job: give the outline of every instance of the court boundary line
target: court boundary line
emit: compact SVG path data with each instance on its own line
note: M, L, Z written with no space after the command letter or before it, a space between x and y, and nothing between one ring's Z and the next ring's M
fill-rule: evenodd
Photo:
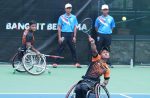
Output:
M31 94L35 95L34 94L42 95L46 94L44 95L50 95L48 94L54 95L58 94L61 95L65 95L67 93L0 93L0 95L6 94L10 94L14 95L19 94ZM150 95L150 93L110 93L110 95L121 95L119 94L126 95Z
M128 98L133 98L125 94L118 94L121 96Z

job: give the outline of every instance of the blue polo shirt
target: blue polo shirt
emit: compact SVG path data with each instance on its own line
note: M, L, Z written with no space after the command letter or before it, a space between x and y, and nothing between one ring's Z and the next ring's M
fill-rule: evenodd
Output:
M58 21L58 25L61 26L61 31L64 32L74 32L74 27L78 25L78 23L77 19L75 15L70 14L70 16L68 16L65 14L60 16Z
M112 17L109 15L106 16L106 17L102 15L103 16L99 16L96 20L95 23L95 27L98 28L98 33L105 34L112 34L112 30L115 26L115 23L113 17Z

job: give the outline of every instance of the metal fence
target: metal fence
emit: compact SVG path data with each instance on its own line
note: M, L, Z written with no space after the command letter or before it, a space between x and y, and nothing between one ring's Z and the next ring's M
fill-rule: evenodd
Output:
M133 60L133 64L136 65L150 65L150 59L149 61L150 55L150 36L140 35L127 35L121 36L115 35L117 36L113 36L113 40L111 48L111 59L113 63L113 64L124 65L130 65L131 61L132 60Z

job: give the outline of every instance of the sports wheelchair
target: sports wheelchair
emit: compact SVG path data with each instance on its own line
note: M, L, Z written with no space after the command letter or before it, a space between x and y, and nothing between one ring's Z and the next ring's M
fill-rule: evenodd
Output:
M107 88L105 87L107 86L102 86L100 82L96 83L94 87L87 91L86 98L110 98L110 95ZM84 80L80 80L79 82L73 85L67 93L65 98L76 98L75 95L76 97L75 90L76 86Z
M19 72L27 72L32 75L39 75L45 72L46 68L48 71L48 73L50 73L49 69L46 63L46 57L55 58L63 58L63 57L51 55L47 55L43 54L37 55L36 53L29 49L26 49L26 50L22 48L19 48L17 52L12 59L12 67L14 68L14 72L13 72L15 75L16 71Z

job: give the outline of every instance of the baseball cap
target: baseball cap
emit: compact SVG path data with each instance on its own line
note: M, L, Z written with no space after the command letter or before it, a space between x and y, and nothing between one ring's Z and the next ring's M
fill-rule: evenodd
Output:
M65 6L65 8L72 8L72 5L69 3L68 2Z
M101 9L104 10L105 9L109 9L109 6L107 4L103 4L105 5L102 5Z

